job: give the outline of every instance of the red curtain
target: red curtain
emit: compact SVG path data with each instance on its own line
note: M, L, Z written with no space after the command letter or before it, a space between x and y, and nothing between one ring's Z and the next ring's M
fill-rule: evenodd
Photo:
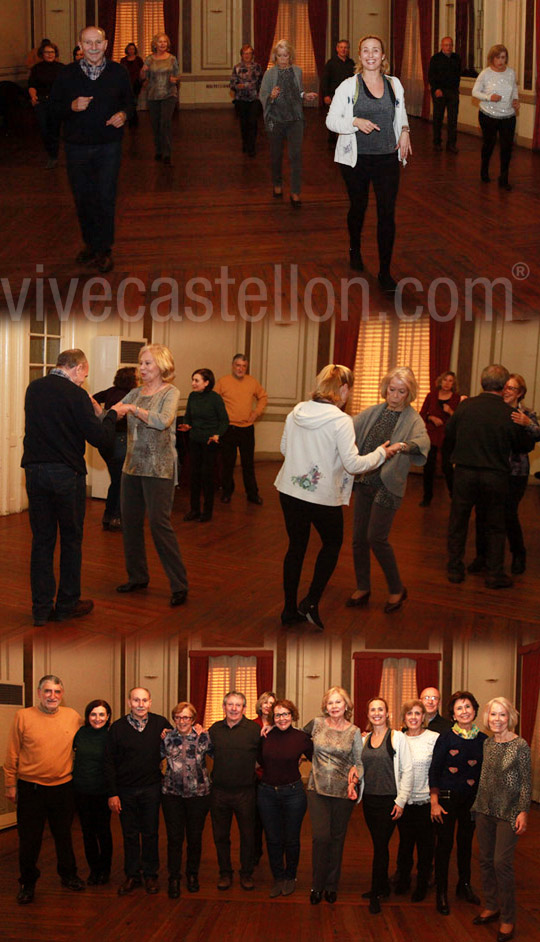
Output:
M116 0L98 0L98 26L105 31L108 42L106 53L107 59L112 57L115 36L116 16Z
M347 320L336 319L334 341L334 363L340 364L348 367L354 369L361 317L361 311L358 307L353 310L349 310Z
M257 696L259 697L266 691L271 691L273 683L273 652L268 652L268 654L257 654L256 676L257 690Z
M308 12L310 29L318 75L321 77L324 67L326 59L326 40L328 9L327 0L308 0Z
M455 51L460 56L463 67L467 60L467 43L469 27L468 23L469 5L469 0L457 0L456 11L456 32Z
M272 47L272 43L274 38L278 14L279 0L254 0L254 40L256 60L258 61L264 70L268 63Z
M403 60L405 32L407 15L407 0L393 0L393 60L392 73L399 77L401 72L402 64Z
M432 4L431 0L418 0L420 40L423 80L424 82L424 93L421 118L429 118L431 98L430 88L428 80L428 74L431 55L432 13Z
M532 146L533 150L540 150L540 3L536 2L536 59L537 65L536 84L536 99L535 122L533 134L533 141Z
M163 8L165 33L169 36L171 43L171 52L174 56L178 56L179 24L179 0L163 0Z
M451 352L455 326L455 321L453 316L451 320L444 322L440 322L431 317L429 326L430 332L430 380L431 388L434 388L437 377L443 372L449 369Z
M520 734L529 744L531 743L535 724L540 686L540 641L517 649L522 658L521 701L521 713Z
M201 652L190 653L190 700L197 710L198 717L198 721L202 724L204 720L207 694L208 668L208 655Z
M441 658L441 654L431 654L423 655L417 654L412 656L416 659L416 681L418 694L427 687L439 687L439 672L438 668Z
M366 729L367 719L366 705L368 700L379 695L384 660L389 654L376 655L365 653L356 653L353 655L354 661L354 723L362 731Z

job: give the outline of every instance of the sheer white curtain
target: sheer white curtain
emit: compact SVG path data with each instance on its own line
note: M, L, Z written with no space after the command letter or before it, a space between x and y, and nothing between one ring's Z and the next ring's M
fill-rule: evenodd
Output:
M416 660L408 658L388 658L383 661L383 671L381 681L380 694L388 703L391 727L398 729L401 725L401 709L404 702L418 697L416 681Z
M234 689L241 691L246 697L246 715L252 718L255 714L255 704L257 699L256 676L256 657L226 656L209 657L208 672L207 697L203 726L207 728L214 722L223 719L223 699L227 692Z
M319 80L318 79L309 22L308 5L308 0L280 0L275 34L272 49L278 40L285 39L291 43L295 50L295 64L302 69L304 91L318 91ZM304 102L304 107L318 107L317 100L313 102ZM268 67L272 67L275 63L270 62Z
M421 116L422 110L424 91L420 42L419 14L417 0L408 0L402 69L400 79L404 87L407 113L414 116Z

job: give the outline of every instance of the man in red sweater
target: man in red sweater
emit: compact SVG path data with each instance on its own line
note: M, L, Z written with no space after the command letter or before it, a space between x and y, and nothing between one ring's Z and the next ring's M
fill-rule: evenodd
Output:
M74 811L72 785L73 739L83 720L74 709L60 706L65 691L62 682L56 675L45 675L39 682L37 693L39 705L19 710L16 714L9 739L4 767L6 798L17 805L17 821L19 841L20 887L17 898L19 905L33 902L35 888L40 872L37 865L46 820L55 842L58 870L62 886L75 891L85 890L85 883L77 876L77 868L72 845L71 828Z

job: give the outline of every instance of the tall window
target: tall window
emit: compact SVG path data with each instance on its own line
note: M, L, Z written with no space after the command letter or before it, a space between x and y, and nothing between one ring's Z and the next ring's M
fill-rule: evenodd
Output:
M391 724L392 728L400 728L400 721L402 704L408 700L416 699L418 695L416 681L416 661L408 658L389 658L384 659L380 690L380 694L388 704Z
M295 50L295 64L302 69L304 91L318 91L318 79L309 22L308 9L308 0L280 0L275 34L272 49L281 38L289 41ZM317 101L305 104L317 107ZM270 62L268 67L272 67L275 63Z
M48 312L43 315L43 319L37 319L36 315L31 316L30 324L29 371L29 380L31 381L47 374L56 363L60 351L61 335L61 325L56 312Z
M153 36L164 32L163 0L117 0L116 15L115 37L113 49L113 59L119 61L124 55L125 46L132 41L138 46L139 55L143 58L151 53L151 41Z
M359 332L354 371L355 377L352 399L352 412L356 413L380 401L379 388L381 379L390 368L396 366L408 366L414 371L418 385L418 394L414 406L418 410L430 389L429 370L429 317L421 318L413 322L406 322L399 319L380 321L378 315L374 314L362 321Z
M208 670L207 698L203 725L206 729L214 722L223 719L223 699L227 692L236 688L246 695L246 716L251 717L255 716L255 704L257 700L256 667L257 660L255 656L249 657L229 656L209 657Z

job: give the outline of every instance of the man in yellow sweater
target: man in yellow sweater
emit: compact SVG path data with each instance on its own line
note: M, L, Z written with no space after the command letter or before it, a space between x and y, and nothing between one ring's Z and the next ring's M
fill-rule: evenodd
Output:
M85 890L85 884L78 876L72 844L71 829L74 810L72 787L73 739L83 720L75 710L60 705L64 694L63 682L55 675L46 675L40 680L37 692L38 705L18 711L14 720L8 744L4 769L6 798L17 804L17 820L19 840L20 887L17 900L20 904L32 903L34 896L35 884L40 875L37 865L46 820L54 839L57 857L57 870L63 886L74 891Z
M229 419L229 427L221 438L222 452L222 503L229 503L234 489L234 469L238 448L240 452L244 485L248 501L261 506L263 501L259 494L254 469L254 452L255 446L254 423L260 418L266 407L268 399L267 393L254 377L248 374L248 358L240 353L234 356L232 363L232 374L221 377L215 387L215 391L223 398Z

